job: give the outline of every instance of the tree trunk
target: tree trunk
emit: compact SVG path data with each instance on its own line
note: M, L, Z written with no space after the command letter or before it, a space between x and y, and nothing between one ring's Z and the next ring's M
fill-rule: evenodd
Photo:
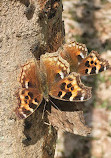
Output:
M62 21L62 2L57 0L58 1L46 0L17 0L0 0L0 22L1 26L0 31L0 44L1 66L1 81L0 79L1 87L1 101L0 115L1 113L0 122L0 157L3 158L47 158L54 157L55 146L56 138L56 133L55 129L45 125L41 118L42 112L41 107L28 118L25 121L17 119L14 110L17 106L17 102L16 93L20 87L19 82L16 80L20 73L21 67L27 61L35 56L37 59L42 54L46 52L55 52L62 43L64 35L64 31Z

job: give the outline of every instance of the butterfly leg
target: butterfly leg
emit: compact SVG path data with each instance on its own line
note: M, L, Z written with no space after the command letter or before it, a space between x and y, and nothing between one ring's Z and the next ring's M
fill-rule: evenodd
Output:
M49 125L47 126L51 126L51 123L44 122L44 124Z
M44 124L49 125L47 126L51 126L51 123L45 122L44 120ZM50 114L46 109L46 111L50 116ZM42 118L43 120L44 114L43 112ZM46 100L44 106L45 104L44 108L46 105ZM43 110L45 111L45 107Z
M43 111L42 115L42 119L44 119L44 115L46 106L46 99L45 101Z

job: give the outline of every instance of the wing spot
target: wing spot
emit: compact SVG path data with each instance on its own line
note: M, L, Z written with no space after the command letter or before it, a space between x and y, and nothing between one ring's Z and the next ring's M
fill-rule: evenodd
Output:
M36 109L37 107L37 105L32 103L30 103L29 106L31 109Z
M78 58L77 56L79 63L82 59L81 55L78 55Z
M104 72L106 69L106 67L104 67Z
M72 85L70 82L67 86L67 88L70 88Z
M92 59L91 64L93 64L94 63Z
M58 96L59 97L63 94L61 93L63 92L59 91Z
M89 62L90 61L86 61L85 65L86 67L90 67Z
M83 95L80 99L82 102L84 100L84 96Z
M93 67L90 73L90 74L94 74L96 71L96 67Z
M83 60L84 56L82 52L81 51L80 55ZM84 51L84 48L83 49Z
M67 83L63 82L60 87L62 89L60 90L65 90L65 86L66 84Z
M88 73L88 69L86 69L85 72L86 75Z
M32 98L30 99L33 99L33 93L29 92L28 91L28 95Z
M25 84L25 88L28 89L28 82L26 80Z
M93 58L92 54L91 56L90 54L90 58Z
M104 71L104 66L102 64L101 67L99 71L100 72Z
M70 92L66 92L66 94L61 98L65 99L69 100L69 99L72 95L72 93Z
M23 90L21 94L25 94L25 90Z
M38 102L37 98L35 98L34 101L37 102Z
M27 96L25 96L25 99L29 99L29 97Z
M96 65L97 65L96 61L95 64Z
M27 100L25 100L24 101L27 105Z
M31 82L28 82L28 87L32 87L32 86Z
M72 92L74 89L73 85L71 88Z
M82 95L81 91L78 91L76 96L75 96L74 100L81 100Z
M64 73L62 71L59 73L62 79L64 78Z
M58 72L55 76L55 79L58 80L59 79L60 81L61 77L61 76Z
M31 112L23 107L22 110L23 113L27 115L29 115Z

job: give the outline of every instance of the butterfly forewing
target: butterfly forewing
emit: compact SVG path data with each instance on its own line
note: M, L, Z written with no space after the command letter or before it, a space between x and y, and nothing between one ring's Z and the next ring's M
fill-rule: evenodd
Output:
M43 98L43 92L42 94L41 84L39 68L37 64L34 60L32 60L22 67L22 70L20 78L20 83L21 83L23 88L19 91L18 97L19 101L19 106L16 110L17 115L21 118L25 118L32 114L37 108L40 104Z
M59 49L61 50L59 51L62 58L66 60L70 65L71 72L76 71L78 67L78 65L87 55L87 49L85 45L80 43L78 43L74 41L74 42L69 43L71 44L67 44L63 45L63 49Z
M91 89L92 88L88 87L85 86L81 83L79 74L72 72L74 73L72 73L63 79L53 85L50 90L49 95L53 97L54 98L67 101L83 101L87 100L91 98Z
M51 85L52 87L54 83L57 82L62 79L70 72L69 67L69 63L61 57L58 53L58 52L56 53L46 53L46 54L41 56L40 61L41 72L47 75L46 76L46 77L48 89L50 89Z

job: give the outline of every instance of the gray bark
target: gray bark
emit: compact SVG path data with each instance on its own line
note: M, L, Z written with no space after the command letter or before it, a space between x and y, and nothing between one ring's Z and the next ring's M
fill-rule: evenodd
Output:
M25 120L19 120L16 116L14 111L17 106L17 101L16 92L18 92L20 85L16 78L20 75L21 66L25 63L30 59L35 57L39 57L43 53L56 51L61 44L63 40L63 35L62 12L62 5L61 1L59 2L52 3L51 0L35 0L31 1L27 0L1 0L0 3L0 50L1 62L0 83L1 87L0 108L0 157L3 158L41 158L45 158L54 157L55 144L56 140L56 133L55 129L45 125L41 118L42 112L41 107L33 114Z

